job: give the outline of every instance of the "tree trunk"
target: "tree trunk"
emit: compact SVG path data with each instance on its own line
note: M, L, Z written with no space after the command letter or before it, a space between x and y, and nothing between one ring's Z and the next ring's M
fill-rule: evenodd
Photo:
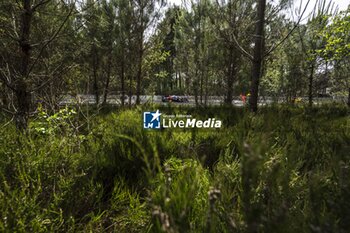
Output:
M110 81L111 68L112 62L112 48L110 48L110 53L108 59L106 81L104 91L103 105L106 105L107 101L109 85Z
M93 86L93 90L95 97L96 102L96 106L100 105L99 104L99 95L98 78L98 57L96 45L94 44L92 48L92 52L93 58L92 62L93 70L93 77L94 81Z
M207 104L208 100L208 89L209 77L208 72L206 72L205 81L205 106L207 106L208 102Z
M125 70L124 72L125 68L124 55L122 56L121 67L121 71L120 75L121 79L121 105L124 106L125 102L124 104L125 96Z
M233 48L230 48L229 60L228 61L227 79L227 86L225 102L227 104L232 104L233 92L233 84L235 72L235 64L234 53Z
M314 63L313 65L312 63L311 68L309 79L308 94L308 101L309 107L312 107L313 103L313 83L314 67Z
M139 42L141 43L140 48L141 48L139 52L139 60L137 76L136 93L136 104L139 105L140 103L141 86L142 72L142 67L143 51L143 42Z
M21 75L15 87L15 92L17 99L17 111L15 117L16 123L16 127L20 130L26 130L28 123L28 118L31 105L31 97L27 87L26 80L29 74L28 67L29 69L30 55L31 48L30 41L30 30L32 17L31 0L23 0L23 10L21 22L21 34L19 42L21 53Z
M200 81L199 79L200 85L200 103L202 106L203 102L203 67L201 62L200 77Z
M31 96L29 92L27 91L27 87L25 81L26 80L20 80L16 86L16 90L15 92L17 99L17 110L15 119L16 125L16 127L20 130L26 130L27 128L29 115L31 104Z
M259 84L263 59L264 45L264 26L265 16L266 0L258 0L257 7L257 21L255 27L255 38L253 56L252 64L251 85L251 95L249 99L250 110L253 112L257 112L258 100Z
M348 88L348 99L347 104L349 108L350 106L350 88Z
M144 9L140 6L140 17L141 23L140 21L139 38L139 48L138 67L137 75L136 94L136 104L139 105L140 103L141 86L142 72L143 50L143 41L144 37L143 33L144 33L143 11Z
M196 71L195 75L196 79L193 84L194 88L194 89L195 105L198 106L198 79L197 81L198 77L198 69L196 69Z
M108 74L107 79L105 84L105 88L103 101L103 105L106 105L107 103L108 92L110 80L110 76Z
M181 68L176 72L178 72L179 82L179 89L181 90L182 89L182 85L181 74Z
M129 78L129 108L132 104L132 75L130 75Z
M227 75L227 89L225 102L226 104L230 104L232 103L233 93L233 85L232 68L233 64L230 64L229 71Z

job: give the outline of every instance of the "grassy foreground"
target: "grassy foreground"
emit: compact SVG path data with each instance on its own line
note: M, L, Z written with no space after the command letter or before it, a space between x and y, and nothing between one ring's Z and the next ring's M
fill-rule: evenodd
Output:
M165 107L160 111L167 113L191 114L203 119L210 117L223 120L223 129L151 130L142 129L142 109L122 110L89 118L89 124L82 125L78 130L77 126L86 121L82 115L68 109L51 116L42 111L32 121L27 135L19 135L12 124L0 129L0 232L215 232L347 232L350 228L350 128L349 109L341 106L332 107L326 106L309 109L298 107L263 107L257 115L252 115L242 108L215 107L205 109L175 108ZM154 110L154 106L143 110Z

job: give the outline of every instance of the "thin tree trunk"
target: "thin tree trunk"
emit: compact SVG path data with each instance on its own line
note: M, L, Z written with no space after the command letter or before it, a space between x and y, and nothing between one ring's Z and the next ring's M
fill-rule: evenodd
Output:
M201 64L200 77L200 104L203 104L203 67Z
M205 81L205 106L207 106L208 96L208 89L209 77L208 72L206 72Z
M182 89L182 85L181 74L181 69L182 68L178 69L179 83L179 89L181 90Z
M131 106L132 102L132 75L130 75L129 78L129 108Z
M225 103L228 104L232 104L233 92L233 84L235 68L234 59L234 55L233 48L230 48L229 61L227 75L227 86Z
M251 95L249 99L250 110L253 112L256 112L258 107L259 82L260 80L264 48L264 28L265 14L266 0L258 0L257 11L257 19L255 33L254 51L252 63L251 91Z
M106 105L107 101L108 92L110 80L111 69L112 61L112 48L110 48L110 53L108 59L107 70L107 74L104 93L103 104L104 105Z
M136 95L136 104L139 105L140 103L141 86L142 72L142 67L143 51L143 42L141 42L139 53L139 60L137 76Z
M177 90L179 86L178 83L178 75L176 69L174 73L175 73L175 78L176 82L175 80L175 86Z
M196 69L196 73L195 75L196 79L194 83L193 82L194 88L194 93L195 101L195 105L198 106L198 81L197 83L198 75L198 69Z
M126 104L124 103L125 97L125 70L124 72L125 68L124 55L123 53L121 64L121 75L120 73L121 81L121 105L123 106Z
M280 74L281 74L280 78L281 82L277 97L277 103L279 103L279 98L285 94L286 92L285 93L284 82L284 68L283 63L280 68Z
M308 101L309 107L312 107L313 103L313 83L314 67L314 63L313 65L312 63L311 68L309 79L308 94Z
M348 88L348 99L347 104L349 108L350 106L350 88Z
M20 130L26 130L28 123L28 118L30 110L31 102L31 97L27 87L26 80L28 77L28 69L30 60L30 56L31 46L29 42L30 38L30 32L32 17L31 0L23 0L23 9L21 25L21 34L19 44L21 51L21 76L17 82L15 89L16 89L15 93L17 98L17 110L15 118L16 120L16 127Z
M140 21L139 42L139 49L138 66L137 76L136 93L136 104L139 105L140 103L141 85L142 74L142 70L143 50L144 29L143 20L143 8L144 7L140 6L140 17L141 23Z
M232 72L234 64L231 63L229 68L229 71L227 77L227 86L226 101L225 99L226 104L230 104L232 103L233 93L233 70Z
M98 78L98 56L97 51L95 43L92 48L93 60L93 79L94 79L93 88L94 96L95 94L96 106L100 105L99 104L99 95Z
M107 79L105 84L105 88L103 101L103 105L106 105L107 103L108 92L110 80L110 76L108 74Z

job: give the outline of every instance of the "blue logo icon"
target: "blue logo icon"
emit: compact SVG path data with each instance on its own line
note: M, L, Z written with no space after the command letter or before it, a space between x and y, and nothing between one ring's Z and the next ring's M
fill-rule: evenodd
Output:
M158 109L156 112L144 112L143 115L143 119L144 129L160 129L161 127L160 122L160 118L161 112L160 114Z

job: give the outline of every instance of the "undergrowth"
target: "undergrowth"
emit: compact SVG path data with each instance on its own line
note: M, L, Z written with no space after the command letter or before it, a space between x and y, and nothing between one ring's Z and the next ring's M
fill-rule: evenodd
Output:
M350 128L349 109L341 106L323 106L310 109L301 107L277 106L261 108L258 114L251 114L243 108L221 107L200 108L178 107L159 107L163 114L190 114L194 117L205 119L214 117L223 121L222 129L181 129L143 130L142 125L142 110L157 109L157 105L129 110L116 110L96 116L89 120L88 129L85 123L86 119L72 109L66 108L55 114L49 114L40 109L38 115L31 120L29 130L24 134L17 132L13 124L8 124L0 129L0 232L205 232L347 232L350 227L350 157Z

